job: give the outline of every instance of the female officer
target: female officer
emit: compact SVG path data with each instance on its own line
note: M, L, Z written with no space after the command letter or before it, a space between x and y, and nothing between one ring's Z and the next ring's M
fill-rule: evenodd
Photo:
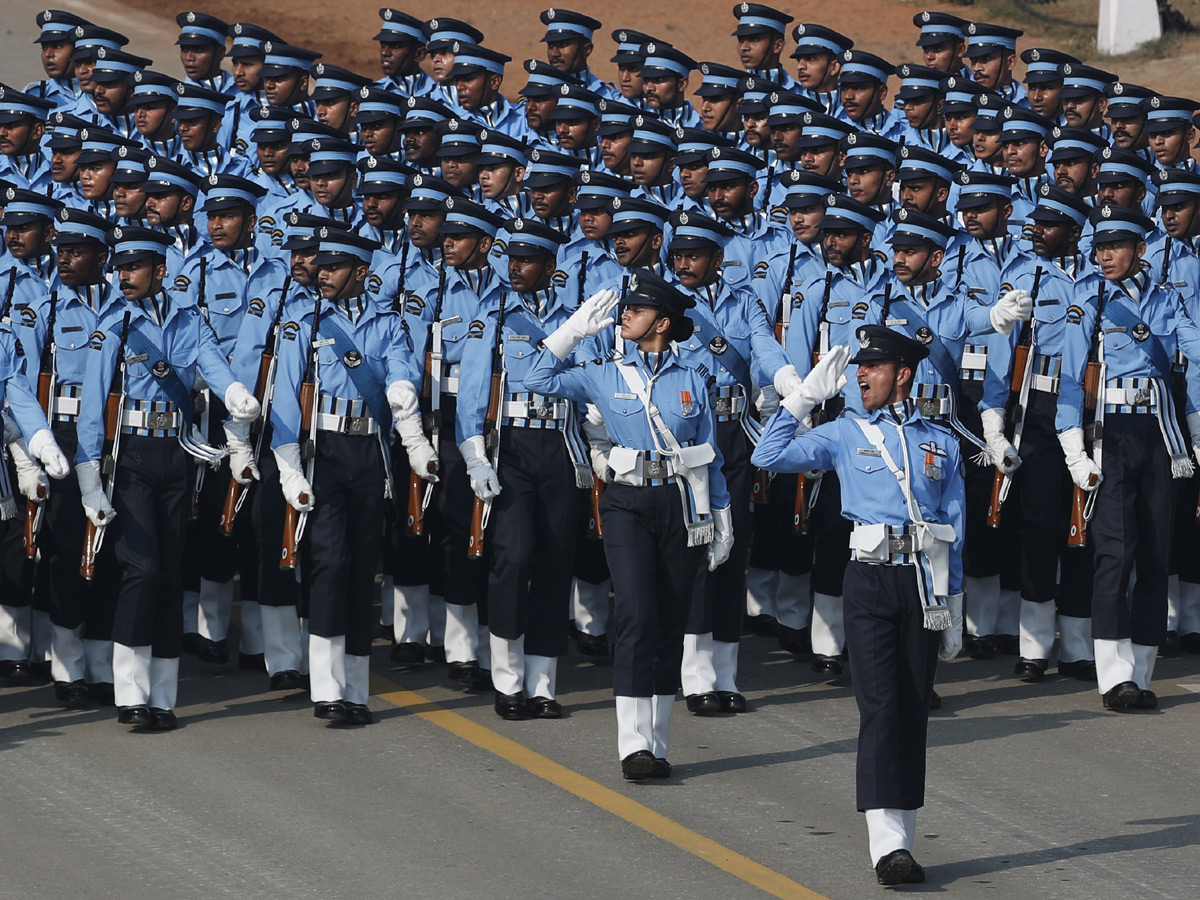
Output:
M694 324L683 313L695 303L648 269L635 269L623 305L620 335L637 348L576 367L568 360L579 341L608 329L618 297L616 291L601 291L587 301L543 343L542 351L524 381L527 389L599 406L612 444L607 467L612 482L601 503L606 554L614 585L614 683L622 773L627 780L668 777L672 771L667 759L670 714L680 683L684 625L707 545L710 571L728 559L733 537L728 494L715 441L715 425L705 375L681 362L671 343L690 338Z

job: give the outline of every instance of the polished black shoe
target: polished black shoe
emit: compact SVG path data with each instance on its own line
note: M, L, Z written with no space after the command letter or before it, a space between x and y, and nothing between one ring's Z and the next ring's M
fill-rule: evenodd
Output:
M893 885L923 883L925 879L925 870L912 856L908 850L900 849L891 852L885 856L876 864L875 869L878 883L882 885Z
M844 669L841 657L821 655L816 655L813 660L811 668L814 673L836 677L842 675Z
M745 696L737 692L717 691L716 693L720 701L720 708L722 712L735 713L743 713L747 711L747 702Z
M47 682L53 682L51 664L49 660L30 662L30 675L35 680Z
M353 704L347 703L345 706L345 716L343 720L344 724L349 725L368 725L374 722L373 714L369 707L364 704Z
M182 648L184 652L190 655L195 655L199 637L198 633L185 633L182 637Z
M393 645L390 655L391 662L404 667L416 667L424 664L426 657L425 647L421 643L411 642L405 642Z
M1095 661L1088 659L1069 662L1059 661L1058 670L1060 675L1072 677L1082 681L1096 682L1098 678Z
M715 692L706 692L706 693L691 695L686 698L686 704L688 711L700 716L716 714L722 711L722 704L720 696Z
M149 730L175 730L177 727L177 720L176 715L173 710L157 708L150 708L150 722L148 726Z
M238 663L238 667L245 670L257 672L266 672L267 670L265 659L265 654L261 653L252 654L239 652Z
M195 655L201 661L212 664L228 664L230 657L227 640L214 641L198 635L196 640Z
M54 692L56 700L67 706L74 707L86 704L89 697L88 685L81 679L73 682L54 682Z
M579 632L576 638L576 647L581 655L593 658L607 658L612 654L607 634L591 635Z
M931 693L929 705L929 710L940 710L942 706L942 698L934 689Z
M128 725L132 727L147 726L151 724L151 711L147 706L143 705L119 707L117 720L119 724Z
M1103 708L1111 710L1125 710L1135 708L1141 698L1141 691L1133 681L1126 681L1113 687L1103 695Z
M1171 657L1177 655L1182 646L1182 641L1177 631L1171 630L1166 633L1164 640L1159 644L1159 655L1163 657Z
M97 703L104 706L115 706L115 692L114 685L110 682L88 683L88 692L91 699Z
M1002 655L1013 656L1020 656L1020 644L1018 635L1002 634L992 636L995 643L996 652Z
M34 680L34 675L32 666L29 660L25 659L17 659L15 660L0 660L0 678L6 678L14 680L23 681Z
M623 777L627 780L640 781L654 776L656 761L651 752L646 750L640 750L625 757L621 763Z
M294 691L302 689L303 685L303 679L300 673L295 670L282 670L270 676L270 689L273 691Z
M480 689L489 685L490 675L486 675L476 660L464 662L450 663L448 667L448 673L451 680L469 689Z
M669 778L672 773L672 765L664 758L654 758L654 768L650 776L651 778L662 779Z
M434 645L430 645L425 648L425 658L427 662L440 664L446 662L446 659L444 646Z
M780 625L774 617L767 614L761 614L753 616L744 615L744 626L743 630L760 636L775 637L780 634Z
M781 625L779 627L778 642L781 649L798 657L806 657L812 654L811 636L808 628L796 629Z
M1037 683L1043 681L1049 660L1020 658L1014 668L1014 675L1024 682L1029 683Z
M497 691L495 694L494 707L496 714L503 719L511 721L529 719L529 713L525 699L522 693L507 694Z
M1141 690L1137 701L1133 708L1138 709L1155 709L1158 705L1158 700L1156 694L1150 690Z
M320 719L329 721L342 722L346 720L347 716L347 706L345 702L341 700L334 701L322 701L314 703L314 717Z
M380 637L393 645L395 642L395 632L394 625L390 625L380 624Z
M1180 636L1180 644L1182 649L1189 654L1200 654L1200 633L1188 633Z
M989 635L979 636L968 635L965 640L964 648L969 658L978 660L991 659L996 655L996 643L994 637Z
M535 696L529 699L527 707L530 717L540 719L561 719L563 715L562 705L556 699Z

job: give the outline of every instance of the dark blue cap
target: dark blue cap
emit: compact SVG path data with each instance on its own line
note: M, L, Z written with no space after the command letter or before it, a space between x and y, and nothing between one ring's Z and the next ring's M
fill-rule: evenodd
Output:
M598 104L601 96L581 87L569 84L564 84L560 86L555 107L548 117L552 121L565 121L589 118L598 119L600 115Z
M36 191L14 187L7 187L3 193L3 217L0 217L0 225L6 226L35 221L40 219L54 220L57 212L65 204Z
M899 151L899 159L896 178L901 182L932 177L948 183L953 183L957 174L964 169L963 164L951 160L943 155L915 145L903 145Z
M378 13L381 20L381 30L373 37L375 41L400 44L413 42L425 45L429 35L429 31L426 23L415 17L394 8L379 8Z
M739 93L739 85L746 75L744 70L713 62L700 62L699 69L702 75L702 80L700 85L694 93L701 97L711 97L722 96Z
M787 25L794 20L794 16L765 5L756 3L741 2L734 6L732 11L739 23L732 35L738 37L755 35L770 32L776 33L782 38L787 32Z
M387 157L368 156L358 161L357 168L360 174L357 190L359 194L378 194L404 189L411 177L416 174L415 170L405 164L394 161Z
M733 148L732 142L720 134L700 128L683 128L682 135L679 139L673 162L674 166L689 166L705 161L709 152L716 148Z
M185 120L199 118L209 115L223 116L226 106L230 99L228 95L222 92L210 90L190 83L178 82L174 87L176 98L176 106L172 114L176 120Z
M895 67L895 74L903 81L896 97L904 100L936 94L940 92L942 80L946 77L944 72L921 65L905 63Z
M1142 100L1154 96L1155 92L1145 87L1128 82L1116 81L1105 88L1104 94L1109 100L1105 115L1109 119L1138 118L1146 115L1140 105Z
M1168 131L1181 127L1192 125L1192 117L1195 110L1200 107L1200 103L1187 98L1166 96L1154 96L1142 101L1141 108L1148 118L1144 128L1145 133L1156 133Z
M444 203L447 198L463 196L461 191L441 178L418 172L409 179L408 185L410 193L405 211L414 211L440 213L445 211Z
M915 45L922 47L935 46L950 41L965 41L969 22L955 15L934 11L925 11L914 15L912 22L921 30Z
M613 197L608 205L613 221L608 234L612 236L644 227L650 227L659 231L664 231L671 212L664 206L654 201L629 197Z
M493 238L504 222L503 218L489 211L484 206L467 199L452 196L443 201L443 207L446 213L445 221L439 230L439 234L458 234L481 233Z
M1017 39L1023 35L1023 31L989 23L970 23L967 28L969 43L965 56L969 59L987 55L998 50L1004 50L1015 53Z
M92 243L105 245L105 235L112 226L105 218L83 209L70 207L64 207L56 211L54 244L59 245L74 245Z
M1029 221L1056 224L1071 223L1082 227L1087 220L1091 208L1085 200L1055 185L1044 183L1038 186L1038 201L1028 216Z
M825 198L842 190L844 186L839 182L818 174L800 169L793 169L781 173L776 179L786 193L782 205L789 210L809 208L815 206L825 207Z
M539 17L547 29L540 42L555 42L575 40L591 41L596 30L602 27L602 22L582 13L560 8L551 8L542 12Z
M841 56L842 68L839 78L839 83L854 84L872 81L882 84L886 84L890 75L894 74L895 66L877 55L861 50L850 49L843 52Z
M1101 165L1096 183L1111 184L1129 181L1139 181L1147 185L1157 167L1136 152L1113 147L1105 147L1096 154L1096 161Z
M1086 128L1055 126L1046 137L1046 142L1051 149L1048 159L1052 164L1066 160L1084 157L1091 161L1097 152L1108 146L1108 141Z
M826 210L822 225L823 229L858 229L869 232L874 230L874 226L885 220L885 214L877 208L856 200L845 194L831 193L825 199Z
M262 46L265 61L260 71L260 76L264 78L275 78L286 77L296 72L306 73L310 71L315 61L323 55L319 52L276 41L265 41Z
M562 85L574 85L575 81L571 76L543 60L527 59L522 65L528 74L526 84L516 92L522 97L541 98L557 97Z
M576 188L576 199L574 205L576 209L593 209L606 208L613 198L627 198L634 186L627 180L615 175L587 170L581 170L573 177Z
M430 53L448 49L456 41L473 44L480 44L484 39L483 32L461 20L447 17L437 17L426 22L426 27L429 37L427 44L427 48Z
M180 82L176 79L166 74L147 69L135 71L133 78L134 89L127 101L127 105L136 106L167 101L173 104L177 101L176 87Z
M956 229L945 224L939 219L912 209L901 208L893 213L892 221L896 224L889 242L894 246L930 245L944 250L956 233Z
M684 341L690 338L694 331L694 324L685 312L695 306L695 300L649 269L638 268L631 271L628 283L628 289L621 301L622 306L641 306L659 310L660 315L671 320L672 326L668 336L673 341Z
M1001 115L1001 141L1020 141L1032 138L1045 138L1054 124L1026 107L1011 104L1005 107Z
M485 129L479 133L480 146L478 154L472 161L475 166L498 165L513 165L522 166L526 165L529 148L526 142L494 129Z
M94 56L95 62L91 77L92 81L103 83L130 81L136 71L147 68L154 63L151 59L102 46L96 48Z
M212 44L224 47L229 25L222 20L210 15L192 11L179 13L175 20L181 31L175 43L180 46L190 46Z
M1079 64L1080 60L1070 55L1053 49L1039 48L1032 48L1021 52L1020 57L1027 67L1024 79L1024 83L1028 85L1062 81L1063 77L1062 66L1069 64Z
M1103 95L1106 87L1118 81L1118 76L1094 67L1068 61L1061 67L1063 84L1060 96L1062 100L1081 98L1093 94Z
M316 79L309 97L314 101L325 101L357 93L361 88L370 86L374 83L372 79L358 74L344 68L321 62L313 66L310 75Z
M630 153L649 154L664 152L674 154L682 129L676 129L650 113L644 112L633 117L633 137L627 148Z
M958 186L958 195L955 209L960 210L980 207L995 201L1010 202L1016 182L1014 178L1005 174L966 170L956 173L955 181Z
M89 22L75 27L72 32L74 40L74 49L70 58L72 62L95 58L99 49L103 48L118 50L129 43L129 38L118 32Z
M503 226L509 234L505 252L510 257L533 257L545 254L556 256L559 247L567 243L569 238L558 230L546 225L536 218L525 218L519 217L508 220Z
M708 167L704 180L704 184L713 184L742 179L755 180L758 172L766 167L766 163L757 155L737 148L716 147L707 153Z
M784 91L774 91L766 98L769 105L767 109L768 116L767 124L772 127L790 124L803 124L805 114L818 113L824 113L824 107L810 97L796 92Z
M805 112L799 121L802 129L801 135L795 144L799 148L812 148L839 144L847 136L856 130L853 126L843 120L817 112Z
M451 44L450 49L455 55L454 65L447 74L447 79L451 80L461 77L471 77L482 70L493 74L503 74L505 64L511 61L511 57L476 44L456 41Z
M664 44L668 43L648 34L632 29L614 29L611 34L612 39L618 44L617 52L609 61L621 66L640 66L645 58L644 46L649 43L657 43Z
M194 197L198 194L202 178L200 174L176 161L158 156L151 156L146 162L146 179L141 190L148 194L161 194L182 191Z
M466 157L473 158L479 154L481 147L481 133L484 129L480 125L459 119L452 119L437 124L434 129L440 140L437 156L441 158L450 157Z
M645 45L646 56L638 77L645 78L655 78L670 77L687 78L692 70L697 67L696 61L686 54L672 46L655 41Z
M112 250L108 261L110 267L115 268L122 265L130 264L152 256L165 256L167 250L174 242L174 238L167 234L140 226L117 226L108 231L104 239Z
M926 358L929 352L928 347L919 342L883 325L868 324L859 326L855 332L859 347L855 356L849 362L854 364L883 361L895 361L910 367Z
M564 182L570 183L585 161L577 156L535 148L529 152L524 178L521 183L522 190L549 188Z
M988 89L974 81L961 75L951 75L943 79L940 84L940 90L943 96L942 114L965 113L977 110L980 96L989 93Z
M350 231L350 224L303 212L293 209L284 215L285 229L285 239L280 248L288 251L307 250L316 250L321 241L320 232L321 228Z
M812 23L800 23L792 29L792 36L797 45L790 58L826 53L838 57L854 47L854 40L824 25Z
M879 163L883 163L894 169L896 165L899 148L897 143L872 133L852 131L839 142L839 146L845 155L844 169L864 168Z
M66 112L55 111L48 117L46 125L48 134L47 147L52 150L68 150L81 148L82 142L79 132L92 126L91 122Z
M1092 210L1087 218L1093 229L1093 245L1130 239L1144 241L1155 226L1153 222L1139 211L1115 206L1102 206Z
M312 259L312 264L317 266L338 265L345 263L357 264L370 263L374 253L382 247L381 243L362 235L326 224L314 231L320 240L318 251Z
M430 130L439 122L447 120L456 115L448 106L427 97L408 97L405 103L405 117L403 122L400 126L400 131L421 130Z
M1156 205L1160 206L1173 204L1188 200L1195 200L1200 199L1200 172L1194 172L1174 166L1156 170L1153 181L1158 188L1156 199Z
M280 42L280 38L269 30L253 23L238 22L229 26L228 35L234 40L228 54L230 58L264 57L265 53L262 48L267 41Z
M139 185L145 182L147 175L147 160L157 156L141 148L122 146L113 151L112 156L116 162L116 166L109 180L115 184L126 184Z
M355 117L356 124L368 124L393 119L400 120L405 118L407 107L407 98L397 93L368 85L360 87L355 91L354 98L358 104L358 111Z
M45 121L50 113L54 108L54 104L21 91L15 90L0 83L0 124L10 124L29 119L40 121Z
M668 246L669 251L690 248L700 248L712 246L723 247L725 243L735 233L727 225L700 212L679 210L672 213L669 220L672 227L671 239Z
M35 21L42 31L34 41L36 43L74 43L74 29L78 26L84 26L90 24L87 20L75 14L66 11L47 9L37 14Z
M253 212L259 199L267 194L267 190L255 181L230 174L214 174L207 177L201 184L201 189L205 195L205 200L201 208L206 212L230 209L240 205L249 207Z

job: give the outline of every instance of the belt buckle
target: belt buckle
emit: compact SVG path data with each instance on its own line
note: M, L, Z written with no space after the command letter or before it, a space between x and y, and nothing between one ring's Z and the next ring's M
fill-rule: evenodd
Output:
M151 430L167 430L172 426L174 417L172 412L162 411L155 411L150 414Z
M532 408L533 417L541 420L550 419L554 417L554 408L549 404L541 403Z
M366 431L365 419L360 417L348 417L347 422L346 433L352 435L363 435Z
M652 479L660 479L666 477L666 466L664 460L648 460L644 460L643 472L644 470L644 477Z
M1148 405L1151 397L1150 392L1147 388L1138 388L1133 392L1133 396L1131 401L1131 405L1139 406L1144 405Z
M923 417L930 418L938 414L940 405L936 398L921 398L917 400L917 405Z
M901 534L895 535L890 539L890 548L892 553L899 554L912 554L912 535Z
M715 399L714 408L715 415L731 415L732 401L730 397L719 397Z

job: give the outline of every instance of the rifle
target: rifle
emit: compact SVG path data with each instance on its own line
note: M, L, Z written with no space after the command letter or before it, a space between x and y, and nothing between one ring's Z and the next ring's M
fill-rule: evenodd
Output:
M10 269L8 283L2 308L0 308L0 322L8 323L9 321L11 304L14 296L17 268L14 264Z
M1165 239L1163 251L1163 259L1160 274L1159 284L1164 286L1168 284L1170 273L1170 252L1172 248L1172 239L1169 234Z
M106 403L104 425L104 440L101 465L101 476L106 477L105 494L111 504L115 480L115 470L120 447L120 424L125 401L126 383L125 347L130 323L131 311L125 310L112 383ZM89 582L94 578L96 557L101 546L106 525L101 512L101 523L97 525L88 520L86 524L80 571L80 576Z
M1103 432L1104 405L1102 395L1106 382L1106 365L1102 357L1102 342L1103 336L1102 319L1105 303L1106 282L1102 280L1098 294L1096 314L1085 372L1083 388L1085 419L1087 411L1092 411L1094 421L1084 429L1092 431L1093 459L1099 466ZM1087 492L1075 485L1073 489L1071 518L1067 544L1071 547L1084 547L1087 543L1087 524L1093 508L1095 492ZM1094 485L1097 479L1093 474L1089 483Z
M790 323L791 291L798 242L793 240L789 249L788 271L784 289L780 297L774 329L776 341L781 345L785 344L787 327ZM752 504L765 504L769 502L770 496L771 476L767 470L756 467L752 483L751 500Z
M197 460L196 465L197 469L193 487L189 512L189 521L196 521L199 516L200 497L205 479L205 464ZM195 402L195 410L200 416L199 426L205 440L209 440L210 393L206 387L198 393ZM206 298L206 257L201 256L200 263L197 300L198 306L206 322L210 321ZM181 427L186 427L188 423L181 423Z
M503 327L507 300L507 292L502 292L497 320L495 345L493 349L491 383L484 425L485 446L490 453L492 467L498 467L499 443L499 413L504 391ZM470 536L468 547L468 557L472 559L482 558L484 550L484 535L492 501L485 501L476 496L473 505Z
M796 534L806 535L810 533L809 511L812 501L812 486L803 474L798 474L794 503L792 532ZM822 302L818 322L819 334L817 347L812 351L812 365L816 365L822 355L829 351L829 326L826 318L830 297L833 272L827 269L824 285ZM811 414L814 428L824 420L824 404ZM890 301L890 283L885 293L884 314Z
M1014 449L1019 451L1032 377L1031 355L1034 343L1034 328L1035 316L1031 316L1030 320L1023 322L1014 356L1009 399L1006 405L1005 422L1011 424L1009 439ZM997 467L993 480L993 485L986 518L987 525L996 529L1000 526L1001 510L1011 489L1012 479ZM1030 298L1036 303L1040 290L1040 282L1045 270L1042 266L1037 266Z
M264 345L255 387L255 396L262 410L261 426L254 450L253 459L256 463L261 453L263 439L269 420L269 408L274 385L278 339L277 335L292 279L290 272L284 279L280 302ZM236 516L244 504L250 484L243 485L231 474L219 523L219 532L226 537L232 536ZM248 469L241 474L243 478L251 477Z
M47 325L47 337L41 356L37 386L37 400L47 418L48 423L53 424L52 403L53 405L56 348L54 332L55 325L58 291L56 290L51 293ZM24 528L25 555L27 559L37 559L37 541L42 522L46 489L42 484L38 486L38 500L27 500Z
M319 399L317 361L319 349L314 346L317 342L321 300L319 295L314 306L313 319L304 377L299 390L299 400L301 420L298 436L302 459L306 464L306 477L311 485L315 457L315 410ZM298 559L298 545L303 533L304 520L301 513L288 503L285 510L280 568L284 570L295 570ZM308 503L308 495L302 493L298 498L301 503Z
M427 411L426 428L429 432L431 444L436 450L439 440L440 424L440 390L435 404L433 387L435 366L439 377L442 363L441 333L443 324L440 319L444 299L446 278L446 264L443 260L439 275L435 307L426 350L420 397L420 407ZM416 471L410 473L406 533L411 536L420 536L425 533L424 512L431 498L432 485L427 485Z

